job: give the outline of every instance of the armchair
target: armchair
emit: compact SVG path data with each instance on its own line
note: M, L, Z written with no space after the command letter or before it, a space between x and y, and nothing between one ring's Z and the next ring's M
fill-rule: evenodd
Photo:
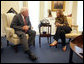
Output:
M4 13L2 14L3 20L5 23L4 22L5 26L5 29L7 42L7 46L11 45L9 43L9 42L13 44L14 46L15 51L17 52L18 50L17 49L17 45L21 44L20 43L20 39L19 38L15 33L14 29L9 27L11 26L10 25L13 18L15 14L13 13ZM28 34L26 34L27 40L29 38Z
M69 25L72 29L71 33L65 34L65 36L68 40L69 38L69 41L74 38L75 38L80 35L81 35L78 31L78 25L72 25L72 17L67 17L67 22L68 20ZM56 47L57 49L57 44ZM59 44L61 44L60 42Z
M71 33L65 34L66 38L69 38L70 40L80 35L80 33L78 31L78 25L72 25L72 17L67 17L67 18L69 25L72 29Z

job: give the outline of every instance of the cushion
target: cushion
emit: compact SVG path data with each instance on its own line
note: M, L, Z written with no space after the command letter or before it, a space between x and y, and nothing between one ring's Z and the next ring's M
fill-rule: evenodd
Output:
M14 33L12 37L16 39L19 39L19 37L15 34ZM27 40L29 38L28 34L26 34Z
M67 17L67 20L70 27L71 27L72 23L72 17Z
M80 33L68 33L70 34L65 34L66 38L74 38L80 35Z

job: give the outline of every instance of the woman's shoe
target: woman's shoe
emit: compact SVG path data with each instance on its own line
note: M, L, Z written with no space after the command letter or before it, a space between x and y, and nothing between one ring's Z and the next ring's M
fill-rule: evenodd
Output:
M67 48L65 47L67 46L65 46L61 49L65 52Z
M54 41L54 42L49 45L51 46L56 46L57 45L57 41Z

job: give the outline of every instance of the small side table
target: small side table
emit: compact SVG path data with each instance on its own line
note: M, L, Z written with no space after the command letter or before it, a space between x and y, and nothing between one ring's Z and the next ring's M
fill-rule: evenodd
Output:
M48 44L50 42L51 44L51 25L42 25L40 26L39 27L39 47L41 47L41 37L47 37L48 41ZM43 34L41 28L41 27L47 27L48 29L47 28L48 32L49 33ZM49 38L50 38L50 39L49 40Z
M69 59L69 63L73 63L72 59L73 57L73 52L74 52L82 59L83 59L83 55L80 54L81 52L83 54L83 47L82 49L83 43L83 35L81 35L75 38L75 39L70 42L70 54Z

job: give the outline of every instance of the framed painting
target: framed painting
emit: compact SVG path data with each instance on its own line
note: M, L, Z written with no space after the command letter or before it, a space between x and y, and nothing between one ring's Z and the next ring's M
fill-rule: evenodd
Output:
M51 4L51 10L53 11L60 10L58 9L65 11L65 1L52 1Z

